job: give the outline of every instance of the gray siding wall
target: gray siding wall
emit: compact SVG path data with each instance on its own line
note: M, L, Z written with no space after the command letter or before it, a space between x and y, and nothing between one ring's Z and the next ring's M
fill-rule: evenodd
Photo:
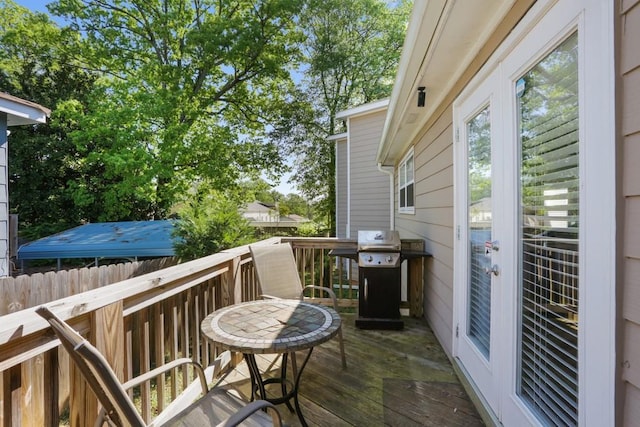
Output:
M347 187L348 183L347 178L347 144L346 139L336 140L336 197L336 237L341 238L346 238L347 216Z
M384 229L390 229L390 179L388 175L378 170L376 163L376 156L384 124L386 110L374 113L368 114L350 119L349 124L351 159L351 222L350 227L351 235L346 237L357 238L357 230Z
M619 415L622 419L621 426L637 426L640 420L640 235L640 162L640 69L640 0L620 0L619 19L620 61L619 66L620 82L620 100L618 104L621 127L621 159L622 204L620 210L624 220L620 229L621 270L618 281L621 285L621 330L619 334L619 360L621 368L620 391L618 402Z

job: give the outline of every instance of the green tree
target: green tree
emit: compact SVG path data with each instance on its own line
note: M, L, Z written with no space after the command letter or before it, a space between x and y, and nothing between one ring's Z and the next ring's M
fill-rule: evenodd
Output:
M254 231L247 221L241 214L239 210L239 200L235 197L223 193L219 191L211 190L203 186L181 206L178 212L179 218L176 224L174 235L177 241L174 246L177 256L184 261L206 256L227 249L249 243L254 240Z
M283 141L296 161L293 178L306 198L313 201L329 225L330 230L335 231L335 154L333 145L325 140L328 136L342 131L341 124L336 123L335 115L338 111L385 97L390 95L403 41L406 24L411 6L409 1L403 1L393 4L380 0L355 0L347 2L339 0L310 0L301 15L300 24L305 30L306 39L302 44L304 64L301 70L303 77L299 86L292 96L292 103L295 107L284 112L281 121L271 134L272 138Z
M98 81L87 112L79 120L82 127L73 134L77 148L84 147L83 167L94 172L95 178L75 183L74 200L81 206L96 206L102 220L126 217L163 218L180 195L185 193L194 181L205 181L219 189L232 185L243 175L266 169L277 171L282 167L276 147L260 138L282 104L281 94L286 93L291 82L285 68L296 56L299 37L294 18L301 8L301 1L281 0L190 0L148 0L144 1L94 0L60 0L50 4L50 10L71 22L71 27L84 35L84 44L79 51L88 68L100 71L102 78Z
M311 208L308 202L300 195L292 193L283 197L280 203L281 206L286 206L288 209L290 214L295 214L307 217L312 218Z
M19 214L22 229L31 238L47 235L76 224L86 216L75 208L67 183L76 180L81 173L78 169L78 151L67 135L78 127L71 117L83 109L96 77L82 69L72 56L80 38L72 31L62 30L43 13L35 13L8 0L0 0L0 61L3 65L0 69L0 90L48 107L52 110L51 118L48 124L16 127L11 129L8 146L9 166L9 201L11 212Z

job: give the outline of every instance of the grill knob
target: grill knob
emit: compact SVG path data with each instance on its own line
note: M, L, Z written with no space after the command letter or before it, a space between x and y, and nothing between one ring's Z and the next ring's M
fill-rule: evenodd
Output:
M368 262L372 262L373 260L373 258L370 254L367 259Z
M392 261L392 256L388 255L390 256L387 256L386 261L389 263L393 262Z

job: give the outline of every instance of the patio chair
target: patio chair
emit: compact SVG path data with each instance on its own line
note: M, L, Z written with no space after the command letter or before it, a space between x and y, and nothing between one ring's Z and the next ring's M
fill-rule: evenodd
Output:
M147 426L235 426L241 424L245 426L281 426L280 415L272 404L263 400L247 403L220 388L208 389L205 371L200 364L184 357L150 371L124 383L120 382L112 368L102 354L76 331L46 307L42 306L35 311L48 321L57 337L58 337L89 386L103 406L94 425L125 426L141 427L147 425L138 412L126 390L148 381L166 371L187 364L192 364L199 378L190 385ZM211 378L217 376L230 361L230 354L227 350L214 360ZM204 395L197 399L195 398L203 391ZM269 411L269 416L263 409Z
M274 245L257 245L249 246L261 291L261 297L266 298L295 299L304 300L306 289L316 289L329 294L333 302L333 308L338 312L337 298L333 290L320 286L308 285L303 287L298 271L292 248L288 242ZM347 367L341 326L337 335L339 342L343 369Z

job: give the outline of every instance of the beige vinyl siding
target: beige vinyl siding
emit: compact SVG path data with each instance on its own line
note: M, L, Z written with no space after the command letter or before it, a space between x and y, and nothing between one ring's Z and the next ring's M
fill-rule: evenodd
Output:
M414 146L415 182L415 214L398 214L396 218L396 227L404 238L422 239L425 243L425 249L434 256L426 261L425 284L425 315L447 353L451 354L452 343L453 287L453 172L452 107L450 105L444 113Z
M640 47L640 0L622 0L619 25L620 37L620 74L621 78L620 105L622 153L621 157L623 202L622 213L624 220L620 234L622 241L622 271L619 275L622 288L621 294L622 330L618 335L621 339L620 348L622 353L619 359L621 366L621 394L618 406L621 410L622 426L637 426L640 419L640 345L640 170L638 166L640 162Z
M348 163L347 152L347 138L336 141L336 211L336 236L340 238L346 238L347 222L348 217L347 212L348 207L347 200L347 167Z
M376 155L384 123L386 110L355 117L349 119L349 131L350 139L349 143L351 152L350 160L351 164L350 177L351 190L350 195L351 199L350 238L357 238L357 230L384 229L390 229L390 179L388 175L378 170L376 163Z
M9 251L9 219L8 188L7 147L8 143L4 143L0 148L0 255L0 277L8 276L10 272L9 269L9 261L8 257Z
M415 161L416 198L414 215L396 213L396 227L403 238L424 239L425 249L434 256L426 260L424 297L425 316L448 355L452 355L453 323L453 269L454 265L453 242L454 237L453 220L454 215L453 158L453 102L465 86L469 82L522 17L534 2L530 0L519 0L511 9L471 62L469 66L426 124L413 144ZM397 187L394 194L397 201Z

